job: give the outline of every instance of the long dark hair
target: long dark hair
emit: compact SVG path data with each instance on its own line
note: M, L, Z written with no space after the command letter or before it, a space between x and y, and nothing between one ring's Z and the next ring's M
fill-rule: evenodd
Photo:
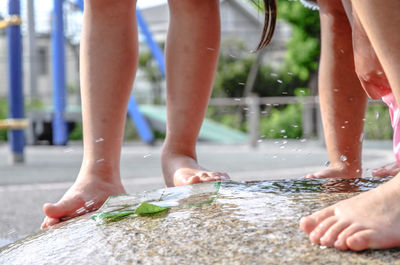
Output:
M277 12L277 7L276 0L263 0L264 2L265 12L264 25L262 34L261 39L257 47L257 50L260 50L266 47L270 42L272 38L275 28L276 24Z

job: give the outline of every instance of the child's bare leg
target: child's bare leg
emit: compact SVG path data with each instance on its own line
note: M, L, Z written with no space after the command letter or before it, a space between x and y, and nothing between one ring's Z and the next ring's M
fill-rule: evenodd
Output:
M308 234L312 242L344 250L346 249L359 250L377 248L386 248L400 246L400 208L398 204L400 200L400 177L398 173L393 179L373 190L366 192L347 200L342 201L310 216L303 218L300 223L301 228ZM384 6L381 2L375 1L352 0L353 10L357 13L388 78L391 87L398 103L400 98L400 56L400 36L397 32L400 21L400 2L396 0L386 0Z
M352 10L349 10L349 14L353 17L353 36L354 58L356 67L356 71L360 81L364 89L369 96L374 99L380 98L387 95L389 93L391 93L391 89L385 73L373 48L365 31L362 26L360 21L356 13L352 14ZM394 162L373 170L372 175L376 177L396 176L400 171L398 164ZM394 132L398 131L395 127Z
M324 1L319 1L321 25L321 57L319 75L319 86L320 104L322 115L326 144L330 160L330 168L316 173L307 175L308 178L353 178L361 176L361 153L363 125L366 103L366 96L361 86L355 71L353 56L352 35L351 27L341 2L328 0Z
M46 215L42 228L57 223L61 219L76 216L97 208L111 195L125 193L120 178L119 164L127 104L137 64L137 38L136 19L134 10L136 1L132 0L96 0L94 1L85 1L85 7L81 47L82 110L83 117L84 155L80 172L74 184L56 204L44 204L43 209Z
M219 51L220 33L219 5L217 0L170 0L170 24L166 46L167 86L167 133L162 154L162 165L166 186L173 186L208 181L220 180L228 177L225 173L213 172L208 171L198 165L196 155L195 147L199 131L206 111L215 73Z

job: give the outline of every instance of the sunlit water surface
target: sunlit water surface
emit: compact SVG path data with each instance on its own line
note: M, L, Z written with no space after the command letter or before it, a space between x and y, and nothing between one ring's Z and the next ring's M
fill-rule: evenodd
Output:
M398 252L380 252L376 254L367 252L362 255L348 256L352 254L327 249L322 256L320 248L309 243L305 235L298 229L298 220L302 216L359 192L369 190L386 180L375 179L331 180L316 180L293 179L289 180L238 183L234 182L209 183L157 190L124 196L111 197L97 213L66 222L60 226L40 233L8 245L0 250L0 264L163 264L167 263L188 264L275 264L279 262L292 262L301 260L308 264L334 261L347 263L352 256L358 262L372 262L386 257L400 259ZM133 214L111 220L102 218L101 216L123 213L134 209L143 201L163 206L169 206L169 210L146 216L140 216Z

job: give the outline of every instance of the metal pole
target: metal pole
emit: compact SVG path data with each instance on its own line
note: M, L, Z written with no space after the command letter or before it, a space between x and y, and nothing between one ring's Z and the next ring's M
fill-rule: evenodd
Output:
M249 114L248 118L249 120L248 124L249 136L249 145L255 149L258 145L258 141L260 133L259 134L260 113L260 100L258 96L254 94L251 94L250 96L246 98L246 102L248 106Z
M30 94L31 100L38 98L37 83L37 52L36 39L35 28L34 5L34 0L27 0L27 6L28 24L27 22L28 30L28 44L29 50L28 48L29 68L29 78Z
M7 28L8 60L8 81L9 87L8 91L9 111L9 118L19 119L24 117L24 106L22 82L22 53L21 32L20 25L9 25ZM23 130L10 130L8 134L11 152L11 163L20 163L24 162L24 148L25 142ZM20 16L20 0L8 0L8 12L10 16Z
M65 145L67 142L67 125L64 117L66 105L65 63L64 31L63 14L63 0L53 0L54 9L53 12L52 39L52 52L53 74L53 103L54 107L53 114L53 121L52 125L53 131L53 145Z

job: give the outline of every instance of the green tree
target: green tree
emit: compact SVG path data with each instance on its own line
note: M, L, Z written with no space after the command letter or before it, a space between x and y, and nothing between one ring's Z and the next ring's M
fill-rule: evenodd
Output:
M290 24L292 29L292 36L287 45L287 52L285 58L286 69L292 72L302 80L308 80L313 73L318 69L318 60L320 52L320 26L319 13L310 9L304 7L300 2L296 1L278 0L278 18Z

